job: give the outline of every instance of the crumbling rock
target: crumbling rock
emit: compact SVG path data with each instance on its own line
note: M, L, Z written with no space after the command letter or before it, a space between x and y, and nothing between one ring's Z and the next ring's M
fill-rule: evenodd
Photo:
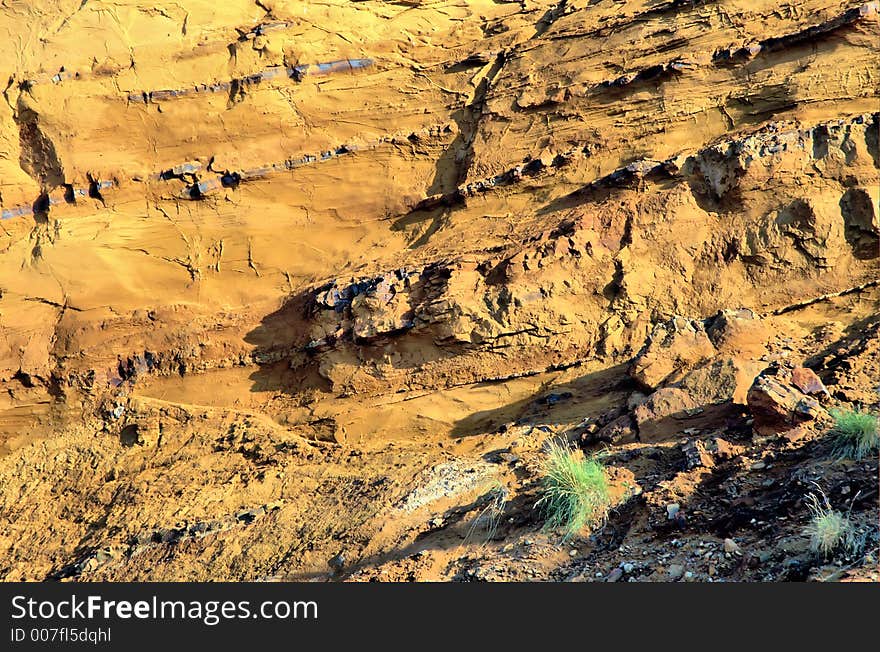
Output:
M581 440L584 444L589 445L601 442L613 444L620 444L638 441L638 427L634 418L631 414L627 413L618 417L597 431L583 434Z
M699 467L712 468L715 464L714 458L710 453L706 445L702 441L690 439L682 447L682 452L685 457L685 469L692 470Z
M715 357L717 351L700 323L680 317L674 317L670 321L656 326L645 345L632 362L629 373L632 378L646 389L653 391L665 383L679 379L683 373L700 363Z

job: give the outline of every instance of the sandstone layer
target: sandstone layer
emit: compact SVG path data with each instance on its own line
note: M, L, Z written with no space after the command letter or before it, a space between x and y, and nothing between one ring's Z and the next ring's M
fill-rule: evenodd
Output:
M339 578L325 561L344 551L344 576L353 579L592 579L638 555L632 578L667 581L691 547L717 546L721 561L691 566L693 578L798 579L833 573L804 552L805 496L817 481L864 526L868 547L877 545L877 460L826 461L829 409L877 406L880 257L880 21L877 2L529 0L137 2L34 0L0 7L0 72L5 83L0 128L0 579L162 580ZM541 529L533 509L542 447L551 436L608 448L618 513L571 554ZM486 505L503 504L503 527L485 528ZM854 577L871 576L871 560L846 561ZM680 506L680 520L666 518L669 504ZM721 547L734 538L746 556ZM666 557L672 538L685 543Z

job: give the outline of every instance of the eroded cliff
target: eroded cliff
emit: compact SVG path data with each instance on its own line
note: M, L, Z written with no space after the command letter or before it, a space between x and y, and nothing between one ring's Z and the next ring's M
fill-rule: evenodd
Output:
M0 53L5 101L0 103L0 551L0 576L9 579L235 579L324 577L327 559L344 549L346 573L392 579L480 578L495 578L592 576L630 547L657 562L630 576L666 580L667 504L693 503L679 541L736 537L771 550L760 564L703 565L692 572L752 579L804 578L812 566L789 564L808 485L817 477L867 519L877 506L876 460L825 469L821 460L826 407L876 404L880 178L877 2L557 2L531 1L116 3L75 0L2 4ZM621 506L617 521L569 556L551 537L524 557L510 547L535 538L534 471L545 438L614 446L613 475ZM770 441L753 427L744 396L756 375L780 366L813 368L828 387L822 409L790 436ZM479 535L485 504L503 504L504 526ZM659 328L673 345L655 352Z

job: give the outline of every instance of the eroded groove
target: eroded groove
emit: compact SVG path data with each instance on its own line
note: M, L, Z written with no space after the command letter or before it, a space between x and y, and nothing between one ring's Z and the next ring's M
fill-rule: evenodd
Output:
M771 311L768 315L780 315L805 308L818 303L827 301L834 298L841 297L856 293L862 292L868 289L880 286L880 279L876 279L836 292L823 294L786 306Z

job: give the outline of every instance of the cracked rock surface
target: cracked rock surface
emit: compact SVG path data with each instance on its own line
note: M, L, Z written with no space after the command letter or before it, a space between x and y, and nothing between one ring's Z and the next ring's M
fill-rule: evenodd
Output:
M33 0L0 8L0 580L254 580L258 579L652 581L877 579L877 457L836 461L828 433L836 409L880 409L880 86L878 1L572 0L384 2ZM570 543L540 528L539 467L550 439L605 452L614 509L607 522ZM865 538L861 554L819 559L808 550L806 497L816 482Z

